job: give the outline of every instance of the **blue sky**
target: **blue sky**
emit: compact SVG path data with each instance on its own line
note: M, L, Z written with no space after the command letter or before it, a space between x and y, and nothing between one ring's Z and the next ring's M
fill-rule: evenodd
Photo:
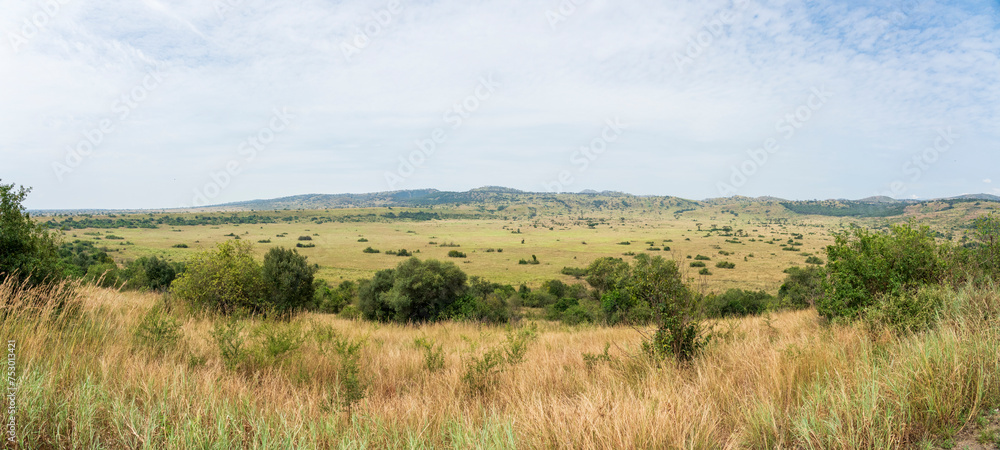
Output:
M365 192L425 188L461 190L492 184L534 191L612 190L698 199L732 195L796 198L859 198L879 194L925 198L1000 190L1000 2L656 1L565 0L522 1L305 1L289 4L249 0L142 0L136 1L16 0L6 3L0 27L0 180L34 187L28 208L151 208L189 206L309 193Z

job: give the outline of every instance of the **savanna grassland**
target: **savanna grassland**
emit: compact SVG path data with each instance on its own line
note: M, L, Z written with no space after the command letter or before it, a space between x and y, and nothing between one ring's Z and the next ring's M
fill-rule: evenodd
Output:
M849 217L839 202L785 205L779 200L729 199L696 203L628 197L613 206L562 202L560 206L504 203L314 209L271 209L41 217L64 241L85 240L107 248L116 265L151 255L190 264L170 290L106 288L78 279L34 285L9 277L0 284L0 335L16 342L17 446L24 448L595 448L995 448L1000 442L1000 287L989 276L957 277L957 267L996 270L996 261L971 258L997 246L964 246L975 239L997 234L995 218L975 230L972 220L996 210L996 203L971 201L894 205L898 213ZM473 301L512 313L503 321L435 319L431 321L363 320L357 308L344 307L341 314L323 314L314 309L286 315L203 308L182 298L195 274L209 265L199 251L224 256L237 237L267 262L276 247L296 248L329 284L364 279L354 303L393 266L401 280L403 258L385 253L405 249L418 258L450 261L467 274L506 285L548 290L553 279L580 286L578 299L553 297L547 306L528 308L497 296L527 299L531 294L495 286ZM890 263L878 270L895 270L892 255L905 257L919 279L925 261L932 261L932 282L901 286L859 312L835 303L809 300L792 307L774 297L794 266L829 266L827 246L837 246L846 274L873 253ZM703 301L732 288L765 291L774 302L741 317L718 315L691 321ZM663 332L692 329L691 353L664 356ZM617 271L595 281L599 266L580 278L562 273L564 267L586 268L602 257L623 257ZM413 278L373 297L398 306ZM612 314L626 294L643 301L631 305L646 317ZM582 323L571 321L568 312L584 306L598 312ZM876 234L845 233L853 223ZM562 320L545 320L562 303ZM619 274L619 292L604 283ZM929 229L889 226L902 223L928 225ZM692 262L703 262L709 274L699 274ZM663 283L660 274L677 277L676 284ZM252 257L233 260L251 266ZM847 208L884 208L867 204Z
M165 314L162 294L125 292L88 286L76 290L79 310L43 308L37 315L21 312L0 322L0 333L17 341L18 437L21 448L849 448L900 448L991 444L1000 398L1000 287L966 288L950 293L940 326L928 332L905 336L870 331L859 325L822 324L813 309L714 322L719 337L693 363L680 365L640 357L637 348L644 328L571 326L535 320L510 327L452 323L406 326L347 320L330 315L302 314L288 322L249 317L238 321L194 313L178 306ZM230 325L244 330L246 361L229 367L212 334ZM46 288L24 291L9 282L0 287L0 299L10 309L60 297ZM356 371L343 370L348 354L337 350L360 342ZM345 408L353 377L365 388L365 395ZM177 332L150 333L150 323L177 324ZM483 370L489 354L500 355L500 363Z
M565 267L586 267L593 260L604 256L624 257L626 253L649 253L680 260L699 255L710 256L712 270L716 261L731 261L737 266L730 270L713 270L711 276L698 276L695 269L688 276L713 291L737 288L777 291L787 267L801 266L809 255L822 256L823 250L832 240L829 233L852 223L878 223L886 220L807 216L769 211L784 209L778 204L751 205L727 204L673 214L673 210L647 211L636 208L606 212L591 211L571 216L566 212L538 211L534 217L504 218L489 214L482 218L417 221L386 219L383 214L436 211L432 209L390 208L218 213L185 213L165 215L192 219L206 215L268 215L278 223L164 226L153 229L135 228L85 228L64 231L64 240L89 240L115 251L112 257L121 261L146 256L158 256L182 262L191 254L214 247L219 242L238 238L253 243L261 256L271 247L296 247L300 242L316 246L296 249L321 267L316 276L334 282L372 277L375 271L394 267L401 259L384 252L405 249L420 257L455 261L467 273L505 284L537 286L547 279L559 279L567 283L580 281L559 272ZM534 254L541 263L537 265L518 265L519 259L531 259ZM448 258L449 250L465 252L467 258ZM368 247L381 251L377 254L362 253ZM116 220L146 216L117 215ZM352 221L338 222L337 217L350 217ZM941 227L950 227L953 222L946 219ZM308 236L311 241L298 241L299 236ZM123 238L108 241L107 235ZM180 243L188 248L173 248ZM453 243L459 247L442 247Z

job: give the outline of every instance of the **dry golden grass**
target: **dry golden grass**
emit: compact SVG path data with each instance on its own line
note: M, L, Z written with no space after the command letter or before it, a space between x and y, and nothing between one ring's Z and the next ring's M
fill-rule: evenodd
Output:
M507 328L460 323L408 326L375 324L306 313L288 323L245 319L250 348L257 349L266 330L301 329L302 346L280 358L253 357L235 370L226 370L210 332L220 319L173 309L184 334L179 344L160 357L134 339L134 331L149 310L163 299L158 295L79 287L80 311L34 317L9 313L0 324L1 335L17 341L18 435L23 448L260 448L407 447L500 448L908 448L932 438L954 434L978 410L1000 404L1000 336L997 288L959 291L939 330L909 337L872 334L860 327L821 324L813 310L718 322L716 341L692 365L658 364L639 355L640 332L629 328L572 327L546 322L520 325L537 329L523 363L510 366L493 379L485 394L468 388L462 379L473 357L506 344ZM314 336L327 326L343 337L363 341L361 373L370 384L365 397L349 416L337 406L339 356L323 349ZM423 336L443 346L445 368L430 373L414 340ZM26 302L33 292L8 283L0 285L0 304ZM601 353L610 344L609 358L588 364L582 355Z

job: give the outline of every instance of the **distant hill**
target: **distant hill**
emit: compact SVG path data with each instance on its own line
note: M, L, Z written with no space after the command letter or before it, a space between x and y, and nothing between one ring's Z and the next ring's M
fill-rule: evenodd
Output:
M671 196L636 196L620 192L582 193L546 193L528 192L504 187L488 186L464 192L441 191L433 189L396 191L360 194L311 194L271 199L263 199L207 206L197 209L202 210L237 211L244 210L306 210L344 208L407 207L419 208L441 206L458 208L503 209L508 207L541 208L552 208L569 211L595 209L626 209L636 207L647 209L661 208L682 209L698 206L698 202Z
M951 197L938 200L976 200L987 201L1000 202L1000 196L993 195L989 194L967 194L965 195Z
M621 192L586 190L576 193L550 193L530 192L498 186L486 186L463 192L442 191L435 189L423 189L354 194L308 194L269 199L261 199L184 209L115 211L109 210L69 210L31 211L38 215L167 212L220 212L287 210L312 210L358 208L434 208L457 209L457 213L478 215L503 212L531 216L542 210L555 213L588 214L616 211L658 211L678 215L708 207L735 208L750 208L766 214L790 214L844 217L893 217L905 214L909 207L920 204L943 203L951 205L967 202L1000 202L1000 196L985 194L971 194L932 200L895 199L883 196L870 197L858 200L845 199L792 201L770 196L752 197L738 196L708 199L697 201L671 196L639 196Z

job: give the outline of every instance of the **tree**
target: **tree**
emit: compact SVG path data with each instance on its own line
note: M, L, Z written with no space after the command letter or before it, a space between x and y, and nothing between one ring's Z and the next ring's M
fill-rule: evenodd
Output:
M267 294L260 265L253 257L252 244L242 241L227 241L218 245L216 249L194 255L188 263L186 271L173 282L171 290L174 294L195 306L224 313L229 313L241 310L260 312L266 310L265 299Z
M630 269L629 264L620 258L606 257L602 257L593 261L586 270L587 276L585 280L601 294L620 288L623 281L629 277L630 273Z
M696 354L709 341L700 325L699 297L684 285L676 262L658 256L652 258L645 254L641 254L636 257L635 265L632 270L632 282L629 289L634 297L645 300L653 309L654 318L658 328L652 340L646 343L645 348L654 355L670 355L678 361L687 361L693 359Z
M438 320L443 312L453 303L459 300L467 290L466 274L452 263L433 260L422 261L416 258L411 258L399 264L394 270L379 271L373 279L363 284L359 291L359 307L366 318L374 320L391 320L399 322L421 322Z
M305 256L299 255L295 249L273 248L265 255L262 274L267 293L266 297L270 307L280 314L287 314L300 309L305 309L313 307L315 290L314 281L315 268L309 265Z
M63 277L63 271L60 264L56 238L41 225L34 222L22 204L31 189L21 186L16 189L14 184L0 184L0 283L9 276L16 276L19 281L28 279L30 284L57 281Z

